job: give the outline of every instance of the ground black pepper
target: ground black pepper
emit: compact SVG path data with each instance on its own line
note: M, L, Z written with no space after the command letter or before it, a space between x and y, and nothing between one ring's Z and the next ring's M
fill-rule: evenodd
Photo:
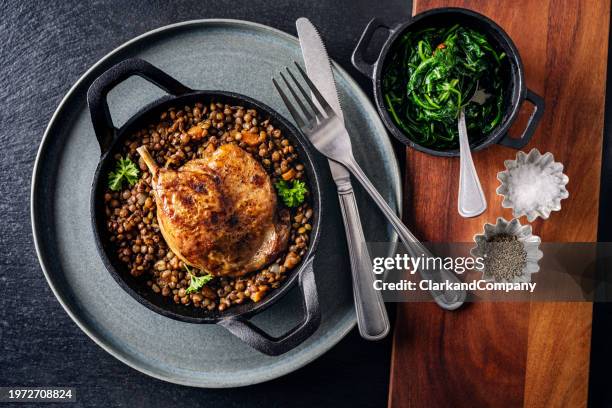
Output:
M519 241L516 236L505 234L498 234L488 239L484 246L484 276L488 278L493 277L495 281L511 281L518 276L522 276L526 263L526 251L523 242Z

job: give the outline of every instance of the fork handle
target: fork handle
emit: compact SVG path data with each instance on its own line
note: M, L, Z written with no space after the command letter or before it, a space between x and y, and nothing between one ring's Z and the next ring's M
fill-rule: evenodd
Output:
M356 311L358 327L361 337L367 340L378 340L384 338L390 330L389 320L380 291L376 291L373 286L374 280L373 267L366 244L355 196L352 187L349 183L346 187L337 189L347 238L351 268L354 300Z
M416 238L396 215L376 189L371 183L368 178L355 160L352 158L341 163L357 178L394 228L400 239L404 244L408 253L411 257L433 257L429 250ZM429 290L434 300L441 308L448 310L453 310L459 308L465 300L467 294L462 290ZM457 276L452 272L444 268L435 271L419 268L418 271L422 279L425 279L440 283L447 281L459 283L460 281Z

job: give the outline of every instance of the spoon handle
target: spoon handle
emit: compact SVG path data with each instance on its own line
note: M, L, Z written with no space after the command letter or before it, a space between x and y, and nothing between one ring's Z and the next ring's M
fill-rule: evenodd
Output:
M460 177L458 197L458 211L461 216L466 217L474 217L479 215L485 211L487 207L486 199L473 162L467 133L464 110L461 109L458 125L460 148Z

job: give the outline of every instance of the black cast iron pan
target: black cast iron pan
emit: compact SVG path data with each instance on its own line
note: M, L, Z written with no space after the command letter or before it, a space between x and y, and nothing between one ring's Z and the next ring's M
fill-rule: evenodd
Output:
M319 327L321 316L313 269L313 262L320 233L320 211L322 199L319 179L314 160L314 147L290 123L269 107L249 97L231 92L193 90L142 59L128 59L112 67L95 80L88 91L87 99L96 136L101 149L101 157L95 173L91 189L90 206L92 224L98 252L106 268L121 288L141 304L158 314L184 322L200 324L219 324L252 347L268 355L278 355L289 351L307 339ZM174 303L149 289L144 279L133 277L115 254L105 224L104 193L108 175L115 165L114 157L126 137L158 119L161 113L171 107L190 105L197 102L219 102L256 109L271 120L295 146L301 161L305 167L314 214L309 248L301 263L291 271L281 286L270 293L260 302L236 305L224 311L207 311ZM158 86L169 94L143 108L118 130L113 124L106 98L111 89L133 75L139 76ZM299 286L303 302L304 318L297 326L280 336L274 337L266 333L249 321L251 317L271 306L289 291L296 282Z
M372 19L365 28L357 45L352 54L352 63L362 73L372 79L376 106L385 125L394 137L403 143L416 149L433 155L444 156L458 156L460 150L438 150L415 143L394 123L386 107L382 90L382 76L387 58L396 43L405 33L431 27L445 27L457 24L472 28L487 35L497 49L503 50L508 56L504 78L506 85L505 111L501 123L487 135L479 140L471 141L471 149L477 151L496 143L519 150L526 145L533 135L544 111L544 100L534 92L526 88L523 64L518 51L508 34L497 24L485 16L467 9L457 8L438 8L419 14L404 22L392 24L384 22L377 18ZM507 132L516 119L522 106L526 100L535 106L525 128L518 137L510 137ZM375 61L371 62L366 61L365 55L376 30L384 30L386 39Z

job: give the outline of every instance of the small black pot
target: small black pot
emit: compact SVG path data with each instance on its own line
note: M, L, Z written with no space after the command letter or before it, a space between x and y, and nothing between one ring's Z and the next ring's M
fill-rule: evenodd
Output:
M509 65L506 98L506 110L500 124L481 140L471 143L472 150L479 150L496 143L517 149L524 147L533 135L544 111L544 102L542 98L526 88L522 61L515 45L505 31L489 18L470 10L459 8L439 8L416 15L408 21L398 24L388 24L375 18L368 23L352 55L352 63L361 72L372 79L376 104L380 115L387 128L399 141L416 149L433 155L444 156L458 156L459 150L438 150L422 146L409 139L394 123L386 108L382 92L382 75L387 57L395 42L406 32L434 26L448 26L458 23L485 33L496 46L507 54ZM507 133L518 114L521 106L526 99L534 105L533 113L520 137L512 138ZM387 36L386 40L374 63L365 62L364 55L377 29L384 29Z
M192 90L149 63L139 59L128 59L107 70L89 88L87 98L95 133L101 149L101 157L92 182L90 209L96 246L106 268L121 288L140 303L158 314L184 322L203 324L219 324L252 347L268 355L279 355L291 350L304 341L319 327L321 317L313 269L313 260L320 233L320 211L322 199L318 175L314 163L314 148L289 122L266 105L243 95L221 91L202 91ZM143 279L133 277L116 255L110 242L105 220L104 193L109 172L113 170L115 162L114 157L121 147L124 140L131 134L158 119L160 114L172 106L186 106L197 102L217 102L257 109L262 114L271 118L275 124L294 145L305 168L310 187L313 210L313 219L310 246L300 265L292 270L283 284L260 302L236 305L223 312L201 310L174 303L150 290ZM118 130L113 126L106 99L109 90L134 74L153 83L170 94L146 106ZM284 296L297 281L300 287L305 317L297 326L279 337L272 337L252 323L248 319L267 308Z

